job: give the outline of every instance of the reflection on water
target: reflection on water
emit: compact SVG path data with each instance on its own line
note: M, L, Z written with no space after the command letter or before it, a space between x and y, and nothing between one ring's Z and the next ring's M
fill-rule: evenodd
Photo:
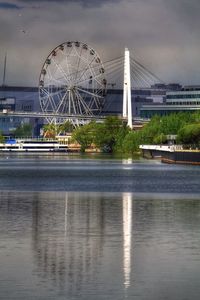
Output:
M197 196L182 198L160 195L136 195L129 193L65 193L45 192L21 193L0 191L0 299L86 299L90 300L97 299L148 299L152 300L169 299L199 299L200 253L200 237L199 233L200 219L200 198Z
M124 281L125 287L129 287L130 285L131 264L131 249L132 229L132 195L129 193L124 193L123 196L123 243L124 255L123 259L124 263Z
M32 245L35 261L37 265L37 273L41 276L50 278L59 288L68 290L69 294L79 291L88 282L94 280L100 261L99 259L102 254L104 230L103 215L103 207L101 202L101 198L98 198L94 195L70 193L64 195L62 200L49 202L49 197L45 198L42 202L38 199L34 202L33 212L32 241Z

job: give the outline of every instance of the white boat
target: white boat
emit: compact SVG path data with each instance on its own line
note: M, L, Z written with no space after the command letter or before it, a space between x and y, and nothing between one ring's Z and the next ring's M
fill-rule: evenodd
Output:
M53 140L27 139L9 139L4 143L0 143L0 152L67 152L68 150L68 146L67 144L63 144L57 141L58 140Z

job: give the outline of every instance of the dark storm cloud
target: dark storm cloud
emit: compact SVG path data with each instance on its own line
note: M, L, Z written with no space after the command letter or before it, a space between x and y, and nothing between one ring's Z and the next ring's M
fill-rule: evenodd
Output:
M24 8L19 12L15 9L0 9L0 41L1 45L0 58L2 63L6 50L8 54L8 76L14 84L37 84L41 67L48 53L60 43L70 40L79 40L87 43L96 50L104 61L123 55L124 47L128 47L134 57L166 82L175 81L189 83L200 83L199 72L200 65L199 60L200 38L200 0L48 0L7 0L2 3ZM3 69L0 64L1 76Z
M175 0L177 1L171 0L165 0L164 3L166 8L168 8L172 11L170 12L177 17L177 21L182 23L183 27L187 26L191 29L194 29L194 31L197 24L199 25L200 23L200 17L199 19L200 11L200 1L198 0Z
M100 7L105 4L111 3L116 4L124 0L18 0L19 2L23 2L27 4L27 3L31 4L48 3L62 3L66 4L71 3L75 3L79 4L84 7L88 8L91 7Z
M13 3L4 2L0 2L0 9L19 9L22 8L18 5Z

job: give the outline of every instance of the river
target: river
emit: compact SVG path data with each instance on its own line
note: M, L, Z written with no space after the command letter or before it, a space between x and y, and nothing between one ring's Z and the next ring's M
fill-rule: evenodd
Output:
M139 299L152 300L173 299L180 300L199 299L200 289L199 283L200 271L200 167L194 166L166 165L156 161L105 158L70 156L16 156L10 155L0 157L0 299L41 299L76 300Z

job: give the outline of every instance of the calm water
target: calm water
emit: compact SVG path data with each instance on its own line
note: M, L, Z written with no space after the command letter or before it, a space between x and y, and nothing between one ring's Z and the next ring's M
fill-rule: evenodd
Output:
M199 280L200 276L200 167L164 165L156 161L102 160L55 157L23 157L5 156L0 159L0 299L55 299L84 300L131 299L160 300L164 299L187 300L199 300L200 290Z

